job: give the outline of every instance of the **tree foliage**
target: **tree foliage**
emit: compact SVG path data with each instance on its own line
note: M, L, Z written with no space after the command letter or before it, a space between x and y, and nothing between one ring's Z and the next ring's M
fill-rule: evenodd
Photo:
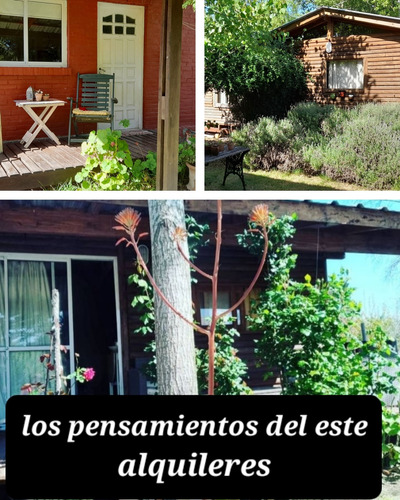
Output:
M332 276L327 280L317 280L314 284L310 275L306 275L303 282L294 281L290 275L296 264L296 258L288 241L294 234L293 218L286 217L281 219L275 219L270 226L268 262L267 286L253 306L250 321L252 329L263 332L261 339L257 342L256 353L261 363L269 367L278 366L280 370L283 392L287 394L370 394L381 396L397 391L393 384L398 375L390 375L386 369L391 363L388 357L391 353L388 342L388 336L378 324L370 329L367 342L363 342L359 328L361 306L352 299L353 290L347 272ZM259 246L258 239L249 232L240 237L240 242L255 253Z
M340 8L376 14L392 16L398 17L400 8L398 0L319 0L321 1L308 2L310 10L317 7L331 7Z
M266 114L280 116L284 114L293 103L304 98L306 89L304 69L294 54L293 47L285 41L285 35L271 31L286 20L288 15L286 0L249 0L245 2L238 0L206 0L205 33L205 91L212 89L226 91L233 106L233 112L238 119L247 121Z

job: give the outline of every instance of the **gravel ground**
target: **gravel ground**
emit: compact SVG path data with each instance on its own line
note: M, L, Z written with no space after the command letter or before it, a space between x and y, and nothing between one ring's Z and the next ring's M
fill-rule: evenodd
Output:
M400 500L400 472L396 472L398 473L393 473L387 477L384 477L383 480L382 492L378 500Z

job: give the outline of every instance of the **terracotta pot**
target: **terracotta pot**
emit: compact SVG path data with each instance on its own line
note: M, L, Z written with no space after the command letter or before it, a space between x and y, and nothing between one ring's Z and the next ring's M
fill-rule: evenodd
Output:
M42 101L43 95L44 94L36 93L35 96L36 101Z
M235 144L232 142L228 142L228 150L233 150L235 148Z
M218 145L218 150L219 152L223 152L225 148L225 145L222 143Z
M43 101L48 101L50 97L50 95L48 94L44 94L43 97Z
M195 190L195 173L196 171L195 166L188 163L186 163L187 166L189 170L189 181L187 185L187 189L193 191Z

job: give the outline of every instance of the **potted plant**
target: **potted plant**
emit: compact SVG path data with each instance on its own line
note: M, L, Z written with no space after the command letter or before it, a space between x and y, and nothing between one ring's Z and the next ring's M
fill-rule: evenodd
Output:
M44 93L43 96L43 101L48 101L50 97L50 94L48 93Z
M205 144L205 152L206 156L207 154L211 155L216 156L219 154L218 142L216 141L206 141Z
M223 141L219 140L217 144L218 144L218 150L219 152L223 152L225 148L225 145Z
M191 136L184 141L179 144L178 163L178 170L180 174L187 166L189 173L189 181L187 185L187 190L195 190L195 136Z
M230 139L227 143L228 150L230 150L230 151L234 149L235 148L235 144L233 140Z
M43 97L43 91L41 90L36 90L35 93L35 97L36 101L41 101Z

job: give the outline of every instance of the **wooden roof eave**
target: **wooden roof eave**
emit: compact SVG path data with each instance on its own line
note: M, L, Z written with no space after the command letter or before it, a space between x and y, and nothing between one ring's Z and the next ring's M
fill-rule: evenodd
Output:
M284 25L277 29L291 34L310 27L314 27L329 21L330 19L355 23L376 27L380 27L384 29L400 30L400 18L395 18L387 16L382 16L360 12L336 9L321 8Z

